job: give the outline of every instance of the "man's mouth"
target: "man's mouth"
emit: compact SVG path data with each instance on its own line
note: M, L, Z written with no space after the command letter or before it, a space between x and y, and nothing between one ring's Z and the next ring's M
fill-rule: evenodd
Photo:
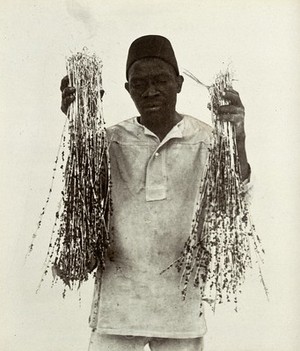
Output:
M148 110L155 111L160 109L162 107L159 105L152 105L154 106L149 105L151 106L146 106L145 109Z
M148 103L144 104L144 109L151 110L157 110L161 108L162 107L162 103L160 102L151 102L153 103Z

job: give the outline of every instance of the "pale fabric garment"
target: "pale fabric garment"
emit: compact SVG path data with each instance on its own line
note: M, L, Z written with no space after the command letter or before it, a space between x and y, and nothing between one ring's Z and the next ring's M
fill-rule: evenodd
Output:
M90 321L90 326L101 334L128 335L148 337L181 339L202 337L207 331L204 315L199 316L200 302L199 292L191 284L185 301L181 300L180 275L174 267L160 274L168 265L178 258L190 232L196 197L207 160L211 137L211 127L193 117L182 115L182 119L161 142L150 130L139 124L137 118L132 118L108 129L112 181L114 241L112 247L114 252L113 259L107 262L107 267L102 276L102 282L96 281Z
M130 336L112 335L102 334L96 330L94 330L91 336L89 348L89 351L203 351L203 338L178 339L160 338L149 338L141 336Z

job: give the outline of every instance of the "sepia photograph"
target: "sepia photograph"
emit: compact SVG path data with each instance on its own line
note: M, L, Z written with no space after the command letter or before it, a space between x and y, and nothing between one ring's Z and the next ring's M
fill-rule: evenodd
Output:
M0 350L10 351L300 351L299 288L300 236L298 197L300 193L300 121L299 117L300 103L300 3L296 0L239 1L235 0L125 0L1 0L0 5L0 95L1 215L0 296L2 304L0 322Z

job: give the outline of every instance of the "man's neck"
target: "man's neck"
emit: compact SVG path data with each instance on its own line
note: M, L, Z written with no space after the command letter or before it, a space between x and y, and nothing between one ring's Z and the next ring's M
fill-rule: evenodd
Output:
M143 125L152 132L162 141L165 137L176 124L181 121L182 117L182 116L175 111L172 115L170 115L168 119L166 116L151 116L151 119L147 116L141 116L139 119L139 123Z

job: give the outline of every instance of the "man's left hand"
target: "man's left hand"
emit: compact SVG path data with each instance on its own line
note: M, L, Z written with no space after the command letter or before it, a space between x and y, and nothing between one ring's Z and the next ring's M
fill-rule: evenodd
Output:
M241 100L238 92L231 88L227 88L223 94L223 99L228 101L229 105L224 105L219 107L217 112L218 116L221 121L227 121L231 122L235 125L236 133L236 137L237 141L245 139L245 131L244 126L245 114L245 110Z

